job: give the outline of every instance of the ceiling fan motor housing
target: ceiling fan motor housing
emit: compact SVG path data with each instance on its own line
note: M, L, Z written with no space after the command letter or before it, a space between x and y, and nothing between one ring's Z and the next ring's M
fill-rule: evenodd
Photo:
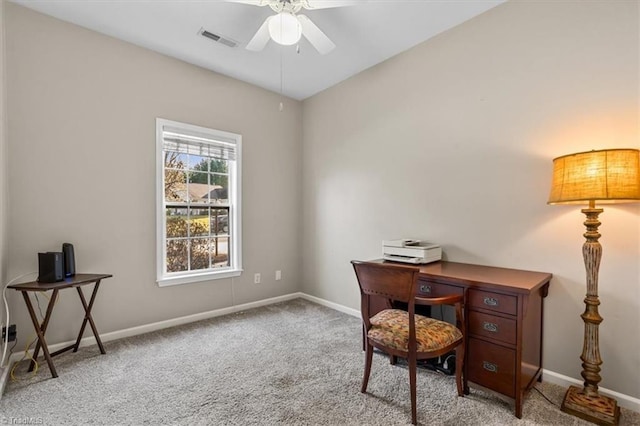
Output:
M302 0L270 0L269 5L271 9L278 13L284 12L288 12L294 14L300 11L303 7L308 6L307 2Z

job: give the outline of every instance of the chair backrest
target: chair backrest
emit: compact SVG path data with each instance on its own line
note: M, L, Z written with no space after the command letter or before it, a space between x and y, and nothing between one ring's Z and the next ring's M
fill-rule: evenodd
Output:
M409 317L409 348L415 350L416 345L415 330L415 300L414 289L418 279L419 269L415 267L404 266L387 263L352 261L360 289L361 297L361 312L364 325L367 332L371 327L371 297L377 297L407 303L407 309Z
M375 296L386 298L407 303L411 300L414 295L414 290L418 277L419 269L415 267L404 266L387 263L364 262L360 261L352 261L360 289L362 295Z

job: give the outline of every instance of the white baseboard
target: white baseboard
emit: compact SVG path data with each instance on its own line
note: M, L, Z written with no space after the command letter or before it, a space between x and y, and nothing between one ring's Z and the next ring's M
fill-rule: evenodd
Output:
M598 391L602 394L608 396L617 400L619 406L636 412L640 412L640 399L627 395L602 387L598 387ZM572 378L549 370L543 369L543 381L549 382L564 387L568 387L571 385L575 385L579 387L583 387L583 381Z
M353 316L360 318L361 314L359 310L354 309L338 304L313 296L303 293L299 293L300 297L304 299L330 308L347 314Z
M229 307L157 322L149 324L106 333L101 335L101 341L106 342L133 336L216 317L291 300L301 298L355 317L361 318L360 311L333 302L300 292ZM620 406L640 413L640 399L636 398L614 391L599 386L599 391L603 394L615 398ZM582 386L582 381L549 370L543 369L543 380L564 387L571 385ZM6 367L0 369L0 399L4 391L12 364L22 358L23 353L12 354ZM52 344L48 349L52 352L70 345L75 341ZM96 344L95 338L91 336L81 339L80 347Z

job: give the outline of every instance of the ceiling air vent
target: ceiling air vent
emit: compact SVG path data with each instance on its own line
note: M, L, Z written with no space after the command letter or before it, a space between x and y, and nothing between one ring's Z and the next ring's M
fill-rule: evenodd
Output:
M199 34L200 34L205 37L232 48L237 46L238 44L237 42L232 40L210 32L201 28L199 32Z

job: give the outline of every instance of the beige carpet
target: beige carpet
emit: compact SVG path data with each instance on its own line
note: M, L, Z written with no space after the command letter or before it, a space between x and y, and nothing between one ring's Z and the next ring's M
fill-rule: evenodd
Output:
M97 346L84 348L76 354L66 353L54 359L60 377L52 380L45 362L35 378L26 373L26 363L17 369L22 381L9 383L0 403L0 423L29 424L60 425L132 425L148 424L191 425L410 425L410 407L407 370L402 366L391 366L383 356L375 355L368 395L359 393L364 361L360 340L361 334L360 321L356 318L297 298L293 301L112 342L106 344L107 355L100 355ZM583 425L589 424L558 410L565 389L546 383L536 385L554 404L533 390L525 402L521 421L514 417L512 404L473 387L469 396L457 398L453 378L420 368L418 380L418 420L421 425ZM623 409L621 425L640 425L640 414Z

